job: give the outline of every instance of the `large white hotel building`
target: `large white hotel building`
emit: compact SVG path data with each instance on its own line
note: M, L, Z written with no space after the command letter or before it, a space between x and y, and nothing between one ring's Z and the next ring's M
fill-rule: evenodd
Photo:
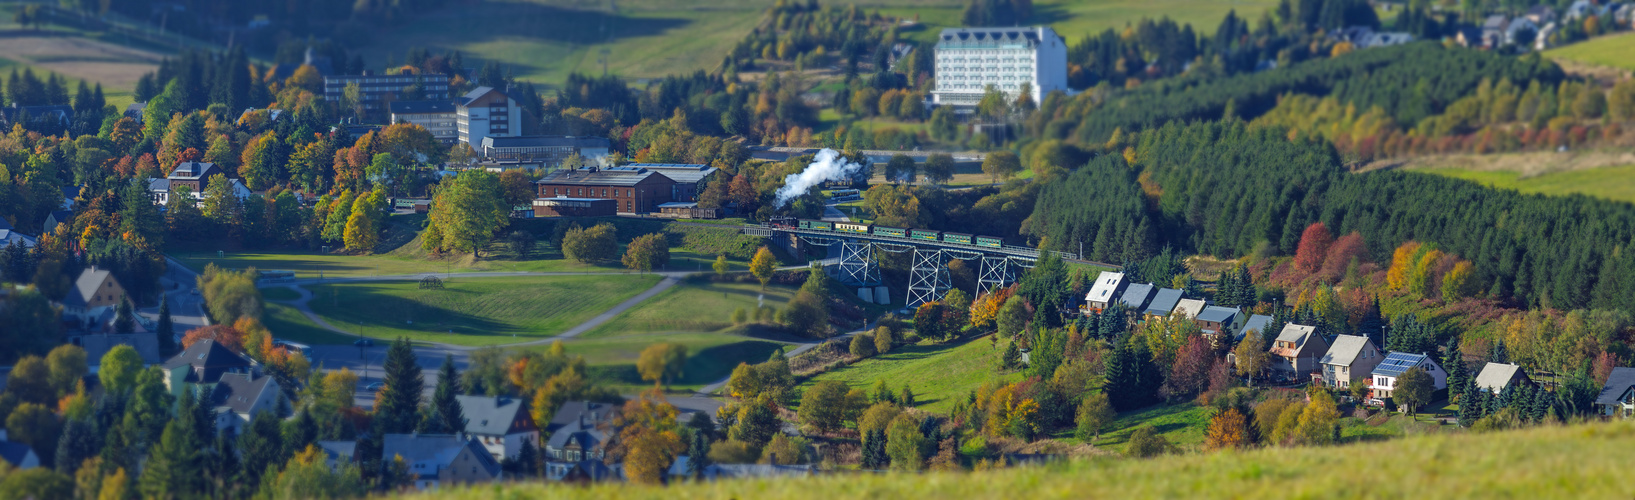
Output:
M973 106L978 104L987 86L992 85L1013 100L1020 91L1023 83L1029 83L1036 105L1053 90L1067 91L1065 41L1049 27L1010 28L952 28L943 30L935 47L935 88L932 93L936 105Z

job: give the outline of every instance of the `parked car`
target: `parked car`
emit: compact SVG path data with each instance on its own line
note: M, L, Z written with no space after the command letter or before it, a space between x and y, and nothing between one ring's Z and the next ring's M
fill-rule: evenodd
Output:
M371 339L360 339L356 341L352 345L360 347L372 347L374 344Z
M381 382L374 382L365 387L367 391L372 393L380 391L385 385Z

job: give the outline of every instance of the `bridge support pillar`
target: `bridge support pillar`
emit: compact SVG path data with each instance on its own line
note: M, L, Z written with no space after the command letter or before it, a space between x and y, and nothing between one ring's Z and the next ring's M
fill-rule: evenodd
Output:
M947 257L942 250L931 250L915 248L906 303L908 308L913 309L924 303L943 300L947 290L951 288L951 278L946 265Z
M874 257L874 247L872 243L847 241L841 244L841 259L839 263L839 277L841 282L848 286L876 286L882 283L877 262Z
M1000 256L988 256L984 255L981 260L978 289L982 291L989 291L995 288L1001 288L1015 281L1015 273L1008 257Z

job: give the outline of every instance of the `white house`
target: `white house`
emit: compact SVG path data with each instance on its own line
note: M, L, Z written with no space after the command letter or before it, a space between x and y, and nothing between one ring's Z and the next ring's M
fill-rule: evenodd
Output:
M1087 313L1092 312L1098 313L1104 310L1115 300L1119 298L1127 284L1124 273L1108 272L1104 271L1099 274L1085 298Z
M1037 105L1051 91L1067 91L1066 41L1049 27L951 28L942 30L935 48L935 87L932 94L935 104L971 107L977 106L989 85L1005 94L1008 100L1015 100L1025 84L1031 87L1032 97Z
M459 141L468 145L474 149L482 147L483 139L487 137L508 137L522 135L521 111L516 101L499 90L487 86L474 89L455 101L456 123Z
M232 428L234 435L241 434L256 414L263 412L277 412L280 387L271 376L256 376L244 373L223 373L211 394L217 413L217 431Z
M524 443L533 443L538 453L540 432L522 398L508 397L462 396L455 397L461 406L463 415L467 421L465 432L484 446L496 460L509 458L514 459L521 453Z
M1393 391L1397 386L1397 379L1405 372L1412 368L1418 367L1423 369L1433 379L1433 388L1437 390L1446 389L1447 373L1429 355L1398 352L1390 352L1371 373L1373 398L1377 400L1383 400L1390 397Z

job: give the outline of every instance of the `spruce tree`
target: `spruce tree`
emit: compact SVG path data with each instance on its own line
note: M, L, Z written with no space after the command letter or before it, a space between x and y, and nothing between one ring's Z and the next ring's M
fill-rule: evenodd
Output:
M269 466L282 464L285 460L279 419L270 412L257 412L246 430L239 438L238 446L242 462L240 483L248 490L253 491L258 489L262 480L262 476Z
M689 447L688 455L689 459L687 469L687 475L690 479L697 480L703 479L704 472L710 464L708 456L710 448L710 442L708 437L701 432L694 432L692 440Z
M155 333L158 341L160 352L165 355L176 351L174 324L172 319L167 297L162 295L156 329Z
M516 464L517 469L520 476L525 478L534 476L537 473L539 465L539 457L537 449L531 440L525 440L519 452Z
M400 336L388 349L384 364L385 386L380 393L375 410L374 422L377 435L410 433L414 431L418 422L419 406L424 384L422 372L418 365L413 351L407 339Z
M1509 363L1508 353L1506 348L1502 339L1496 339L1489 356L1489 362L1498 363Z
M1449 388L1458 387L1460 391L1460 407L1458 413L1458 425L1468 428L1481 418L1481 407L1477 402L1480 398L1479 391L1476 387L1473 379L1467 378L1461 385L1455 386L1450 383Z
M438 383L424 419L420 426L420 432L431 434L448 434L464 431L467 421L463 415L463 410L457 398L460 379L451 355L446 355L445 360L440 369Z
M285 456L293 456L317 441L320 430L316 421L307 410L303 409L296 413L295 417L283 423L281 433Z
M116 316L114 324L116 333L126 334L134 332L135 322L133 312L133 308L128 298L120 301L116 308Z
M101 445L98 433L92 420L88 419L70 419L65 423L60 437L55 456L56 470L72 477L85 460L96 455Z
M189 421L182 419L173 419L166 425L161 438L141 470L139 488L145 498L189 498L204 492L204 476L199 454L200 445L195 442Z
M213 442L218 433L216 426L217 411L213 402L208 400L209 395L201 388L194 398L195 402L189 411L179 412L183 418L191 418L193 422L192 429L197 437L197 442L202 444Z
M1463 387L1465 380L1469 377L1468 370L1464 362L1459 343L1459 338L1457 336L1450 338L1449 343L1445 348L1442 364L1447 373L1446 383L1449 388Z

